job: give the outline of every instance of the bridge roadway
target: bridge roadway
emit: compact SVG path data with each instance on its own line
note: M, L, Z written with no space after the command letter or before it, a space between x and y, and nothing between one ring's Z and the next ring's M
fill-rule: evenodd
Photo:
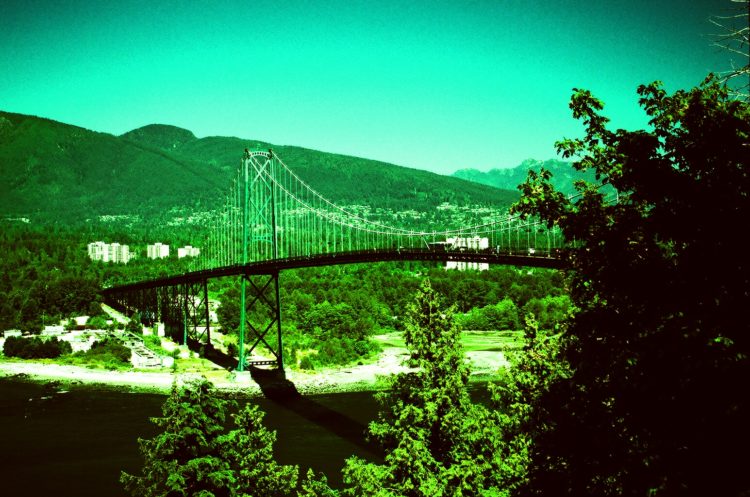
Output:
M389 249L368 250L286 258L226 266L210 269L194 271L177 275L107 288L102 291L105 296L118 293L204 281L212 278L241 275L265 275L284 270L310 267L391 261L427 261L444 262L448 261L486 263L492 264L559 269L567 267L567 261L562 252L558 251L549 254L538 251L532 255L527 252L517 254L487 250L473 251L393 248Z

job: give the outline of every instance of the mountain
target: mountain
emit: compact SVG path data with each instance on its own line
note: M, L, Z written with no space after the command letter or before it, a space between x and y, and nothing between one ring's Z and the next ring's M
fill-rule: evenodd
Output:
M175 126L160 124L150 124L121 135L121 137L134 142L138 142L152 147L169 151L174 151L184 144L197 140L194 134L190 131Z
M0 112L0 216L22 216L68 222L103 215L138 214L149 218L170 211L190 209L204 209L221 203L235 175L244 149L273 149L304 181L334 202L349 204L357 203L399 210L410 209L427 211L444 202L462 205L479 204L500 207L509 206L519 195L515 192L501 190L451 177L370 160L290 146L278 146L263 142L230 137L214 137L198 138L190 131L169 125L153 124L116 136L33 116Z
M166 154L108 134L96 132L46 119L23 115L0 112L0 216L15 215L70 221L99 214L116 214L164 211L175 205L195 205L216 195L221 184L215 181L199 162Z
M551 182L558 190L568 195L576 193L573 183L577 180L584 180L590 182L595 182L594 172L588 171L583 173L576 170L572 167L571 163L553 159L545 161L530 159L523 161L520 165L513 168L499 169L495 168L485 172L474 169L463 169L456 171L452 176L501 189L517 189L518 185L524 182L530 169L537 172L543 167L552 172Z
M147 147L152 147L176 157L187 160L195 160L211 168L218 168L228 174L234 174L241 154L245 148L265 150L271 148L302 179L332 201L344 204L365 204L373 206L400 210L413 209L424 212L446 201L457 205L480 204L498 206L508 206L518 198L518 193L511 191L503 191L450 177L373 160L323 152L294 146L273 145L266 142L227 137L188 138L187 132L178 128L160 125L151 125L123 134L122 138Z

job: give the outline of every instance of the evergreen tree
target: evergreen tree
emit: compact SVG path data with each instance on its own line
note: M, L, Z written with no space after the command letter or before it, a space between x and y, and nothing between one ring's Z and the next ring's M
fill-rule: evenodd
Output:
M344 472L345 488L342 495L362 496L507 495L506 490L519 475L519 467L505 459L507 448L501 429L499 414L471 402L468 392L469 367L464 362L457 329L453 325L453 308L442 309L438 296L426 280L417 293L416 302L410 306L404 339L411 353L413 370L396 376L391 380L390 389L378 397L384 409L377 422L371 423L370 434L386 449L384 464L369 463L357 458L348 459Z
M280 465L274 460L273 445L276 439L276 433L267 429L262 423L264 414L257 406L249 404L233 417L237 428L221 438L221 457L232 468L234 480L232 496L254 496L279 497L289 495L296 488L298 476L298 466Z
M216 497L280 496L291 495L297 484L298 467L279 465L273 460L273 444L277 435L262 425L263 415L256 405L248 405L232 417L237 428L225 434L226 411L234 406L234 402L220 399L209 381L194 380L181 387L174 386L162 409L163 416L152 421L164 431L150 440L138 440L145 460L141 476L134 476L123 472L120 478L126 490L135 497L177 496Z
M145 461L141 476L135 476L122 472L121 481L128 493L134 497L192 496L211 497L229 496L236 480L227 461L220 457L220 437L226 417L226 402L216 396L210 383L204 380L195 380L180 387L173 385L171 393L162 407L163 416L151 420L164 431L151 439L139 440L140 449Z

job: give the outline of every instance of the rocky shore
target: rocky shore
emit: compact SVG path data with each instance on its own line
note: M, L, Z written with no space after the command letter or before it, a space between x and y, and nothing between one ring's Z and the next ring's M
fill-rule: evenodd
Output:
M197 377L204 377L213 383L219 390L248 395L262 395L265 372L258 370L253 374L246 372L227 371L219 368L198 373L175 373L167 371L116 371L29 361L0 361L0 377L20 377L34 381L53 381L72 384L105 385L136 391L168 392L174 382L180 382ZM384 349L376 363L337 368L327 368L309 372L293 370L286 370L283 375L275 374L274 382L282 381L289 387L303 394L375 390L384 387L386 376L408 370L404 363L406 358L405 349L395 347ZM466 355L472 366L473 374L481 376L492 376L498 368L507 364L503 355L498 353L471 352Z

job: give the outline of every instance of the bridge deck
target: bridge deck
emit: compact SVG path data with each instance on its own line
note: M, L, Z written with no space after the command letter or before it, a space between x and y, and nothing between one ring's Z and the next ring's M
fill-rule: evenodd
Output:
M104 295L150 288L170 286L227 276L272 274L282 270L322 266L373 262L396 261L427 261L444 262L448 261L486 263L492 264L559 269L566 267L567 262L561 251L556 251L552 254L538 252L532 255L525 253L518 254L489 251L459 251L448 251L428 249L410 249L367 250L300 257L285 258L244 264L232 265L190 272L177 275L107 288L102 291Z

